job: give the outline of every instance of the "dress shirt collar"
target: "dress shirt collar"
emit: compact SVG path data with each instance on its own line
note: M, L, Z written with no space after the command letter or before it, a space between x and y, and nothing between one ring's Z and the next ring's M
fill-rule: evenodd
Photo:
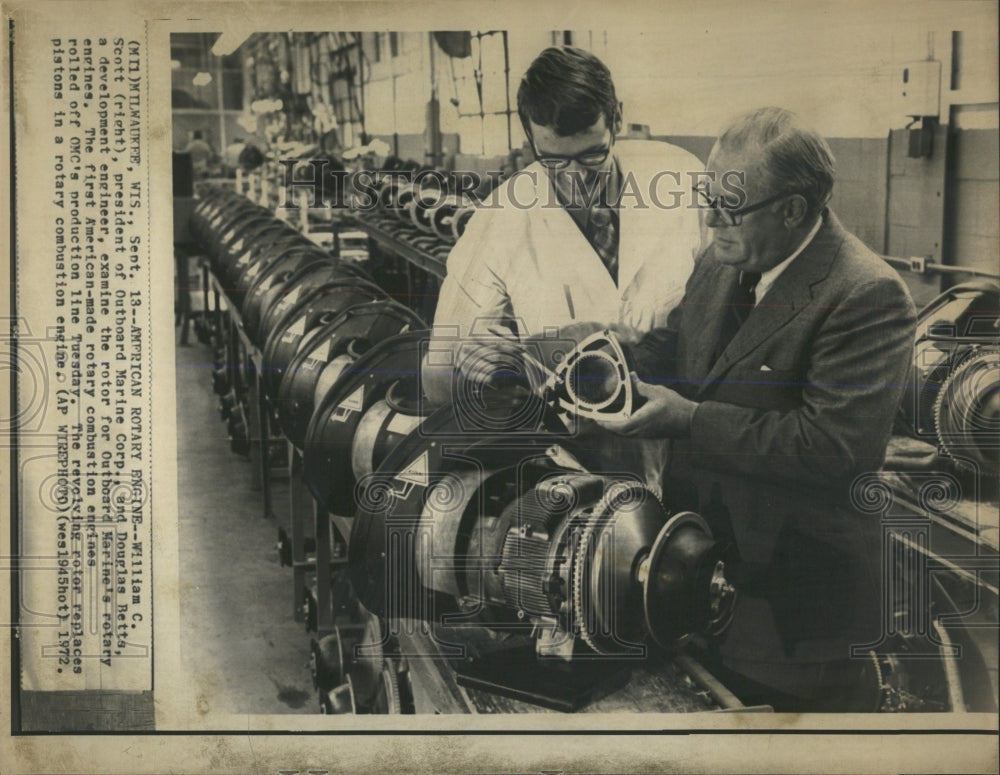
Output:
M798 247L790 256L774 267L762 273L760 279L755 288L756 303L759 304L776 280L787 268L805 249L815 237L823 223L823 217L819 216L808 234Z
M610 174L606 175L596 198L600 202L614 208L618 207L622 186L622 172L616 156ZM577 224L581 230L585 232L590 218L590 207L572 207L554 182L550 179L549 184L552 188L558 201Z

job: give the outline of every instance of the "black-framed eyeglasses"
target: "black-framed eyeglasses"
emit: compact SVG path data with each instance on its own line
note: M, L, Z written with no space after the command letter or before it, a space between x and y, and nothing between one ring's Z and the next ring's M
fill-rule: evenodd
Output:
M573 161L583 166L594 167L603 164L610 154L614 140L613 133L607 144L600 149L589 149L575 155L539 154L532 137L530 141L532 149L537 161L547 169L554 170L562 169L568 166Z
M722 220L726 226L741 226L743 216L763 208L786 197L799 194L799 191L784 191L757 203L739 208L727 207L724 202L724 198L719 196L711 196L706 185L694 187L697 204L701 208L713 210Z

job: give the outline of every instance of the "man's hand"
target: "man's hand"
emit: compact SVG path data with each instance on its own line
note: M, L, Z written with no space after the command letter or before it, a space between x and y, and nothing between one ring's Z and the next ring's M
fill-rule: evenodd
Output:
M689 435L693 416L698 404L683 397L673 390L664 386L641 382L633 372L633 386L646 401L626 420L610 420L596 419L597 423L607 430L625 436L637 438L675 438Z

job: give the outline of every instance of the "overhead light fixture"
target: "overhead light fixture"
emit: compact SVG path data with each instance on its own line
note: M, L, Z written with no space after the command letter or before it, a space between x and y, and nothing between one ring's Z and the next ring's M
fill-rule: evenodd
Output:
M238 31L228 31L221 33L214 43L211 49L212 54L222 57L231 55L248 39L249 33Z
M176 59L172 59L170 63L172 69L178 69L182 66L180 61Z
M212 82L212 74L203 71L196 74L191 82L196 86L206 86Z

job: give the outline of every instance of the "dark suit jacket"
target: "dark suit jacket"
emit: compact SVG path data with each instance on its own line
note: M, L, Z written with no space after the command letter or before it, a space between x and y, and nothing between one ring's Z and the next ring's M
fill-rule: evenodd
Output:
M736 575L744 592L720 650L729 664L754 679L800 695L811 691L793 676L792 665L819 665L849 657L850 646L876 640L880 621L879 518L851 510L852 483L859 474L881 467L912 355L915 315L910 295L894 270L843 228L830 211L812 242L780 275L721 355L715 358L723 315L740 271L717 261L710 246L699 260L667 331L652 332L634 351L639 373L652 381L659 379L699 403L689 437L674 442L664 495L669 507L699 510L719 536L733 539L743 562Z

